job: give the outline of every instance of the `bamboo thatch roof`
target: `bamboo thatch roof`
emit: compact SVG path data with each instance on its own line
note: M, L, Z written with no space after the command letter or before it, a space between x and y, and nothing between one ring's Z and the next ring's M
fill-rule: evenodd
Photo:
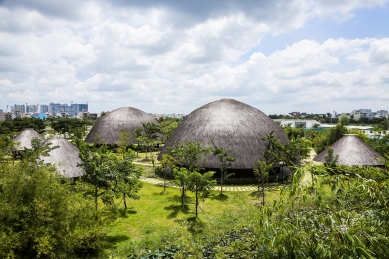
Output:
M20 147L19 145L18 150L22 150L25 148L32 149L31 141L35 138L40 139L42 144L47 140L32 128L27 128L29 129L25 129L18 134L13 140L13 142L18 143L20 143Z
M200 142L205 146L212 147L212 139L217 147L222 147L226 150L232 150L230 155L236 158L236 162L232 164L231 168L242 169L251 169L257 167L257 160L265 160L262 154L265 150L265 146L262 138L275 129L274 136L279 139L282 144L286 144L289 140L283 129L271 119L259 110L251 106L232 99L221 99L221 100L209 103L191 112L179 125L166 142L158 159L161 159L162 155L168 147L172 147L176 143L182 143L188 141ZM206 162L201 165L205 168L219 168L220 164L219 159L213 155L209 155Z
M355 134L345 134L343 137L330 146L334 151L334 155L338 154L339 156L336 164L339 165L358 166L356 165L367 166L380 166L384 164L384 160L380 154L374 150L367 144L363 141ZM328 148L327 148L315 157L313 160L319 162L325 162L325 157L328 153Z
M61 175L67 178L72 178L81 176L85 173L83 168L76 166L81 163L81 159L79 157L79 152L78 148L65 139L49 139L46 143L53 147L57 146L59 147L54 149L49 152L49 156L45 157L45 156L40 157L41 161L42 159L44 163L49 163L53 164Z
M142 122L145 123L149 122L159 124L157 121L148 114L142 111L135 108L129 107L122 107L111 112L99 118L99 120L95 123L85 140L86 142L98 144L108 144L113 145L118 143L120 134L123 129L132 135L135 129L142 128Z

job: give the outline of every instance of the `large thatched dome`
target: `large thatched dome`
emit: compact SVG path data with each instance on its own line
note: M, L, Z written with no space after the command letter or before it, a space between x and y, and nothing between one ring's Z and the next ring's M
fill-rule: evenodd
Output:
M85 140L86 142L98 144L108 144L112 145L117 144L122 129L132 134L135 129L142 128L142 122L145 123L149 122L159 124L157 121L148 114L142 111L135 108L129 107L123 107L108 113L100 118L94 125Z
M360 139L357 135L353 134L345 134L343 137L330 146L334 151L334 155L339 155L336 165L360 166L380 166L384 165L384 159L379 153L374 150L367 144ZM319 162L325 163L325 157L328 153L328 148L327 148L316 156L313 160Z
M223 99L205 105L191 112L179 125L167 141L163 148L161 154L164 153L167 147L171 147L176 143L182 143L188 141L200 142L205 146L212 147L212 139L217 147L222 147L226 150L232 150L231 155L236 157L237 161L230 167L237 169L251 169L256 167L258 160L265 160L261 153L265 151L264 143L261 139L275 129L274 136L280 140L282 144L286 144L289 140L283 129L271 119L259 110L251 106L232 99ZM201 165L205 168L219 168L220 164L219 159L210 154L205 162Z
M85 173L83 168L76 166L81 163L81 159L79 157L79 152L78 148L65 139L50 139L45 143L50 145L50 147L54 147L59 146L49 152L49 156L41 156L40 159L45 163L49 163L53 164L61 175L67 178L73 178L81 176Z
M25 129L18 134L13 140L13 142L18 143L20 143L20 146L18 146L18 150L22 150L25 148L30 149L32 148L31 141L35 138L39 139L40 140L42 144L47 140L32 128L27 128L29 129Z

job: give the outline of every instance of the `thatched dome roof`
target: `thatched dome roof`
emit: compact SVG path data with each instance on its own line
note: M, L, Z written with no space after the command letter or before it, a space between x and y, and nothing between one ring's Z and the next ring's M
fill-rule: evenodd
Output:
M265 160L261 153L265 151L265 146L262 138L275 129L274 136L280 140L282 144L286 144L289 140L283 129L271 119L259 110L251 106L232 99L221 99L221 100L209 103L191 112L179 125L166 142L158 159L160 159L167 147L171 147L176 143L182 143L188 141L200 142L205 146L212 147L212 139L217 147L222 147L226 150L233 150L230 154L238 160L230 167L238 169L251 169L257 167L257 160ZM201 165L205 168L219 168L220 164L219 159L210 154L205 162Z
M112 145L117 144L122 129L126 130L127 132L132 133L135 129L142 128L142 122L145 123L149 122L159 124L157 121L148 114L142 111L135 108L129 107L123 107L110 112L103 116L96 122L87 136L85 140L86 142L98 144L108 144ZM101 141L98 141L98 138L101 138Z
M76 166L81 163L81 159L79 157L79 152L78 148L65 139L50 139L45 143L50 144L50 148L51 147L59 146L49 152L49 156L45 157L45 156L40 157L41 161L42 159L44 163L49 163L53 164L61 175L67 178L72 178L81 176L85 173L83 168Z
M13 142L17 143L18 141L20 144L21 145L17 148L20 150L22 150L25 148L32 149L31 141L35 138L37 138L42 141L41 142L42 144L47 140L32 128L27 128L29 129L25 129L18 134L13 140Z
M345 134L343 137L330 146L334 151L334 155L338 154L339 156L336 164L340 165L357 166L359 165L364 166L380 166L384 164L384 160L380 154L374 150L367 144L363 141L355 134ZM325 162L325 157L328 153L328 148L327 148L315 157L313 160L319 162Z

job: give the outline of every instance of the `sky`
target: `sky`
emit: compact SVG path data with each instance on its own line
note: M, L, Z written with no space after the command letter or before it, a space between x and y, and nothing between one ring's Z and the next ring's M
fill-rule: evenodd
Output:
M43 0L0 0L0 110L15 104L88 103L90 112L110 111L122 107L133 107L149 113L189 113L199 107L222 98L231 98L253 106L267 114L284 114L294 111L313 113L350 112L357 109L389 110L389 0L199 0L195 1L161 0L93 0L89 1L69 0L65 1Z

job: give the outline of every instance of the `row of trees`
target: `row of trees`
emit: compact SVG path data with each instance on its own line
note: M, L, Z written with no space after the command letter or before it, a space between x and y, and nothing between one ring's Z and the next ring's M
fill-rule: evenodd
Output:
M32 128L36 131L40 133L44 132L45 126L45 122L37 118L16 118L12 120L10 120L0 121L0 134L4 134L5 135L10 134L14 132L19 132L26 128Z

